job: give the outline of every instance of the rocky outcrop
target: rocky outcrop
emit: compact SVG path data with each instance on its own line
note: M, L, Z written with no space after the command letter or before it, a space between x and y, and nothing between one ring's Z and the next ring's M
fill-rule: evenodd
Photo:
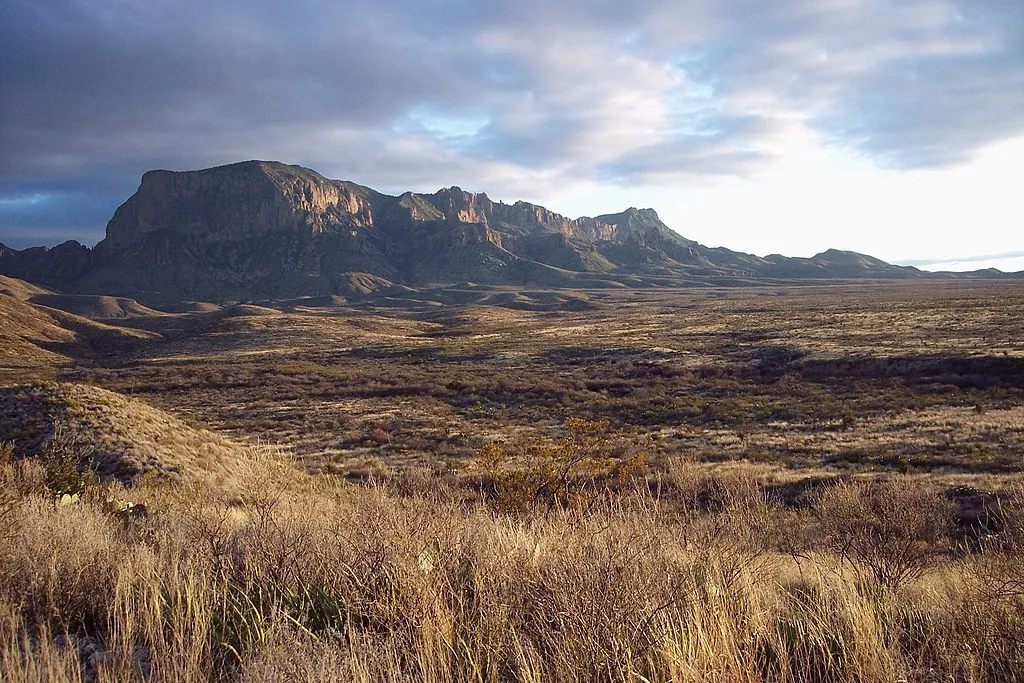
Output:
M188 237L201 244L243 240L274 234L290 233L305 235L365 227L373 223L373 213L369 196L373 192L352 184L333 182L308 169L265 162L246 162L228 166L191 172L151 171L144 174L139 190L117 210L108 224L106 237L100 245L101 249L113 249L136 242L153 233L170 232Z
M106 238L96 246L94 267L69 286L73 291L139 295L149 298L245 299L260 296L283 296L334 293L345 272L369 272L390 280L400 276L391 261L386 242L376 231L375 216L384 196L353 183L331 181L308 169L269 162L254 161L192 172L151 171L144 175L138 191L116 211L107 228Z
M94 264L94 251L75 241L68 241L54 247L35 247L18 251L0 243L0 274L46 286L58 286L73 281L87 273Z
M504 203L453 186L430 194L405 193L396 198L353 183L328 179L312 170L273 162L251 161L192 172L150 171L144 175L138 191L114 212L103 240L92 250L72 241L56 247L17 251L0 246L0 272L74 293L130 296L150 301L182 299L219 300L332 295L351 290L352 273L360 274L361 287L458 283L577 285L581 282L637 285L647 278L812 277L917 277L920 272L845 252L826 252L811 259L764 258L700 245L669 229L652 209L631 208L621 213L571 219L529 202Z

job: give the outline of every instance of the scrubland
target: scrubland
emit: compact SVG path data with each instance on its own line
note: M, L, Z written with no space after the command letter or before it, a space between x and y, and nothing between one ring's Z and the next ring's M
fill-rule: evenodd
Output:
M0 675L4 680L309 681L1011 681L1024 679L1024 486L1009 481L983 527L960 527L954 505L942 491L902 475L831 482L786 504L749 469L713 470L691 461L672 461L656 482L645 477L563 479L557 492L484 470L464 480L411 471L364 486L304 473L277 456L250 451L238 464L231 490L144 477L129 490L118 484L85 483L76 502L59 504L47 484L52 458L3 464L3 536L0 540Z
M133 318L118 323L162 340L86 356L47 341L46 354L68 353L69 362L0 367L4 382L0 474L0 680L145 681L1024 681L1024 346L1019 285L961 285L587 293L568 311L418 301L355 303L314 310L261 307Z

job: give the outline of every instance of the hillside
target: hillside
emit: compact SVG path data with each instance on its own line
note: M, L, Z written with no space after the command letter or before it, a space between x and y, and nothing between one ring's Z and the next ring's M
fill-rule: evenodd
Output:
M152 332L122 328L93 320L61 310L33 303L32 300L54 296L27 283L5 277L0 284L0 369L8 370L38 368L65 365L73 358L86 358L101 354L128 351L142 344L161 339L160 335Z
M145 306L131 298L96 295L68 295L45 293L37 293L29 298L29 302L95 320L109 320L142 317L162 314L161 312Z
M931 276L914 268L895 266L862 254L830 250L809 258L763 257L702 245L668 228L653 209L630 208L620 213L571 219L522 200L510 205L454 186L429 194L405 193L394 197L348 181L330 180L309 169L274 162L250 161L193 172L152 171L145 173L138 191L119 207L107 225L106 236L92 249L74 242L19 251L0 245L0 272L71 294L125 297L150 302L189 300L225 301L375 293L393 288L474 283L497 286L565 287L640 287L695 284L743 284L749 280L869 278L904 279ZM134 316L133 305L118 301L63 301L61 307L81 313L81 308L110 312L91 317Z
M49 290L18 279L0 275L0 295L7 296L22 301L26 301L35 296L53 294Z
M174 416L139 401L111 391L80 384L48 382L17 386L0 387L0 413L6 417L0 422L0 442L13 442L15 457L37 456L52 439L60 440L62 445L89 462L98 474L127 481L148 472L176 478L203 476L226 477L243 457L243 447L224 437L203 429L193 428Z

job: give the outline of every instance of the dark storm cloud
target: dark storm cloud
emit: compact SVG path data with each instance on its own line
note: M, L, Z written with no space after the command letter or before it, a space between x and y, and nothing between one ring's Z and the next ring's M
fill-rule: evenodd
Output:
M771 162L794 121L888 166L915 168L957 164L984 145L1024 132L1024 4L1018 0L907 0L884 2L845 0L754 2L749 0L513 1L307 0L301 2L162 0L7 0L0 10L0 238L24 232L94 236L148 168L196 168L250 158L281 159L390 190L471 183L512 199L580 180L669 183L699 176L751 173Z
M103 227L123 198L80 191L43 194L22 194L14 198L0 200L0 242L17 249L46 244L55 244L72 239L90 243L97 241L103 236Z
M65 165L122 154L162 156L185 140L194 141L182 159L217 157L209 144L265 125L300 126L312 123L369 127L399 114L411 104L432 96L456 104L473 96L472 66L455 67L456 56L441 46L431 47L424 59L422 46L408 36L393 36L383 17L355 7L343 13L332 3L321 3L322 13L274 5L239 3L153 2L43 3L14 0L4 15L4 140L9 162L50 174Z

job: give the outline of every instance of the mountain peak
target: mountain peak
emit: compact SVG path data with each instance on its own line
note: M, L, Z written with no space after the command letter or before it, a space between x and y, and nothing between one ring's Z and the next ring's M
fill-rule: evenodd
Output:
M353 279L415 286L427 283L448 284L469 281L505 285L562 286L634 286L640 283L692 282L695 278L762 277L920 277L922 273L851 252L830 249L810 259L765 258L703 246L672 231L652 208L631 207L619 213L571 219L529 202L495 203L485 193L471 193L454 184L430 194L406 193L394 198L348 181L331 180L310 169L273 161L252 160L196 171L152 171L145 174L137 192L118 208L108 224L106 236L94 250L72 243L49 249L14 250L0 246L0 273L81 293L126 295L151 299L184 297L212 300L343 293Z
M661 220L657 213L653 208L644 208L630 207L623 212L624 215L640 217L646 219Z
M620 213L600 215L595 219L605 224L615 226L617 238L621 240L630 240L660 248L665 245L673 244L673 249L684 247L688 248L696 243L671 230L660 218L655 210L650 208L641 209L631 207ZM687 255L685 259L690 260L691 256Z
M641 209L634 207L630 207L620 213L599 215L594 218L611 225L626 225L635 224L657 225L664 226L660 218L655 210L650 208Z
M877 258L856 252L847 250L842 250L831 248L817 254L811 258L812 261L823 262L838 264L871 267L888 266L889 264Z

